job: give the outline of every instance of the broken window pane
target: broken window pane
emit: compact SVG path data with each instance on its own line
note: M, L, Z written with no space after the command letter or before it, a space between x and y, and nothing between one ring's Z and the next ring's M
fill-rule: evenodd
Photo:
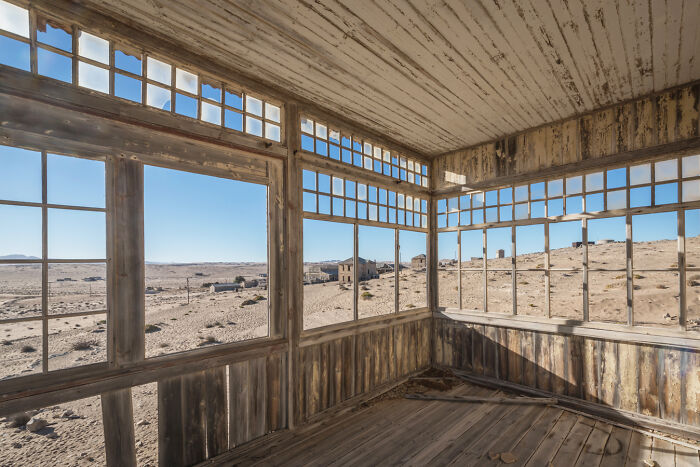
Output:
M142 97L142 83L138 80L115 72L114 77L114 96L132 101L137 103L141 103Z
M0 64L27 71L31 71L30 62L30 45L4 36L0 36Z
M37 53L38 73L43 76L69 83L72 83L72 58L52 52L42 48L38 48Z
M72 52L72 34L60 27L54 27L46 21L44 25L44 30L41 30L41 26L37 28L37 41L41 43L49 45L68 52Z

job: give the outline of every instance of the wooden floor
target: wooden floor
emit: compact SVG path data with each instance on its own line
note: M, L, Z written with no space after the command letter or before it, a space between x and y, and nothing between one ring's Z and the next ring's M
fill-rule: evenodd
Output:
M515 466L644 466L644 460L654 460L657 466L700 466L698 451L665 440L651 437L554 407L514 405L473 404L436 401L420 401L401 398L382 401L365 408L329 419L315 426L301 428L255 446L244 446L233 452L226 465L311 465L318 466L341 465L471 465L486 466L505 465L499 460L490 459L489 454L509 452L516 457ZM491 396L500 392L463 384L443 394Z

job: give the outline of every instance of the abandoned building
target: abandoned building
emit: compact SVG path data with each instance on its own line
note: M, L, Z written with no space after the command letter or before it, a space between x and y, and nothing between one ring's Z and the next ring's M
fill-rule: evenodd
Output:
M0 0L0 466L84 465L131 466L252 465L700 466L700 0L245 1L239 0Z
M339 278L340 282L346 284L353 283L355 280L355 272L354 263L358 264L357 273L357 281L366 281L372 279L377 278L378 274L376 262L359 257L357 257L356 262L354 258L349 258L339 263Z
M411 268L414 269L420 270L421 269L425 269L427 264L426 262L427 258L425 254L421 254L416 256L411 259Z

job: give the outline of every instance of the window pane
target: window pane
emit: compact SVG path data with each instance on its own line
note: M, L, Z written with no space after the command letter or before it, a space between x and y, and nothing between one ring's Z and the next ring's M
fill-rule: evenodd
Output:
M216 105L211 104L207 102L201 102L201 118L203 121L211 123L217 125L221 125L221 107Z
M49 345L49 353L48 368L51 371L107 361L107 347L106 314L97 314L88 316L50 319L48 323Z
M512 271L487 271L487 311L491 313L499 313L512 314L513 310L513 298L512 275Z
M630 185L634 185L647 184L651 182L651 164L644 164L642 165L634 166L630 168Z
M144 170L144 221L146 276L146 357L181 351L268 335L268 297L267 188L263 185L168 169L146 166Z
M242 114L237 112L226 109L224 119L225 117L225 127L232 129L239 131L243 131L243 118Z
M671 160L657 162L654 164L655 174L655 182L658 182L672 180L678 178L678 168L676 158Z
M109 70L102 68L80 61L78 65L79 67L78 74L80 86L97 91L108 94L110 90L109 87Z
M41 208L35 207L4 205L0 205L0 223L3 227L0 231L0 256L6 256L10 259L26 259L28 258L37 259L42 257L42 217Z
M106 40L80 30L78 33L78 52L80 56L94 60L109 65L109 42Z
M304 245L303 249L304 263L304 311L303 322L304 330L353 320L353 285L354 281L353 270L353 245L354 239L353 226L349 224L304 219L303 230Z
M460 240L461 246L461 262L462 268L473 269L479 269L483 268L483 230L469 230L467 231L462 231Z
M249 95L246 95L246 112L257 116L262 117L262 101Z
M654 269L678 267L677 212L658 213L632 216L633 264L634 269Z
M239 110L243 110L243 101L241 95L230 91L226 91L225 94L225 105L229 106Z
M262 121L252 117L247 116L245 117L246 123L246 132L253 135L262 137Z
M0 320L38 316L42 315L42 264L0 264L0 296L2 300L0 304ZM6 338L2 335L3 326L0 323L0 341Z
M589 268L608 269L620 269L624 270L626 267L626 223L624 217L614 217L616 218L594 219L588 221L588 239L589 243L588 252L588 260Z
M691 181L684 181L682 185L682 201L687 202L700 200L700 180L693 180Z
M47 154L47 199L50 204L79 206L105 208L105 163L101 161L51 154Z
M544 269L545 258L544 257L544 225L538 224L539 225L516 226L516 267L519 269Z
M141 103L142 95L141 81L135 79L118 73L113 74L115 78L114 85L115 86L114 93L115 96L135 102Z
M517 314L520 315L546 317L545 300L545 276L544 272L518 272L516 288L517 292Z
M280 121L280 107L276 106L269 103L265 103L265 119L273 121L279 123ZM335 141L338 142L338 138L335 138Z
M549 224L549 239L550 261L550 267L554 268L573 269L582 269L583 254L581 249L582 241L582 232L581 221L571 221L567 222L553 223Z
M567 195L578 194L582 192L582 176L576 176L572 177L566 179L566 191Z
M38 73L41 75L68 83L72 83L72 62L71 58L40 48L37 49Z
M359 250L358 266L359 282L358 314L359 318L363 318L395 312L394 268L395 246L395 233L393 229L365 226L359 226L358 232Z
M198 87L198 78L196 74L187 71L176 67L176 87L179 89L196 95Z
M621 188L626 186L626 168L621 168L617 169L609 170L606 172L607 182L607 189Z
M153 80L167 85L171 85L172 76L171 75L171 65L168 64L155 59L151 57L147 57L147 77Z
M551 316L575 320L583 320L583 275L581 271L550 271L550 308Z
M512 242L511 231L510 227L497 228L487 229L487 260L489 269L500 269L504 268L511 269Z
M591 271L588 275L589 279L589 319L592 321L618 323L627 323L627 287L626 274L624 271L618 272L595 272Z
M41 43L49 45L68 52L72 52L72 34L69 27L67 31L60 27L54 27L46 21L42 28L41 21L37 28L37 41Z
M685 156L682 161L682 175L684 178L691 177L695 177L700 176L700 155Z
M687 210L685 213L685 239L686 263L688 267L700 267L700 210ZM698 291L700 294L700 289Z
M197 111L198 103L197 99L178 93L177 92L175 99L175 111L177 114L185 116L196 119L197 117Z
M65 264L58 263L48 265L48 284L49 314L63 314L93 311L105 311L107 307L107 298L106 294L107 282L107 267L105 263Z
M169 111L171 107L171 92L168 90L161 87L149 84L147 86L147 104L153 107L164 110Z
M142 64L141 55L137 53L115 49L115 67L120 69L137 75L141 75L142 71Z
M280 133L280 127L276 125L271 124L265 121L265 138L275 141L279 142L281 138Z
M461 309L475 311L484 311L484 288L483 271L463 270L461 272L461 288L462 292L461 303Z
M458 253L457 232L442 232L438 234L438 284L439 306L451 308L459 308L459 294L457 266L456 258Z
M558 197L563 195L563 180L554 180L547 183L547 194L549 198Z
M77 211L62 209L48 209L48 256L52 259L106 259L106 229L105 212Z
M635 273L633 282L634 286L633 296L635 325L652 326L677 327L679 323L679 276L677 272L650 272ZM687 288L692 289L692 286Z
M31 71L30 62L30 45L4 36L0 36L0 64L16 68L27 71Z
M586 174L586 191L588 192L599 191L603 190L604 186L604 177L603 172L596 172L598 173Z
M203 98L210 99L219 103L221 102L221 93L222 91L219 83L213 83L202 83L201 90L201 94Z
M29 38L29 17L28 10L7 2L0 0L0 29L22 36L22 37Z
M42 198L42 184L41 153L24 149L7 146L0 146L0 188L0 199L6 200L32 202L41 202Z
M41 360L42 356L42 321L26 321L28 322L14 323L10 324L6 323L0 324L0 361L4 362L0 368L0 380L42 372Z
M426 233L401 230L399 232L400 251L399 286L399 310L404 311L427 306L427 268L426 245L427 238Z

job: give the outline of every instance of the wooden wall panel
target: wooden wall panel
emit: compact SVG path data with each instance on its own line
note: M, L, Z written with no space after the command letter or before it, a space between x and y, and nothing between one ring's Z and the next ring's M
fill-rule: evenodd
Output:
M532 129L491 142L437 156L431 164L435 180L435 189L439 192L459 188L463 186L472 187L496 185L499 178L514 176L537 176L540 171L620 155L630 158L647 150L664 145L672 151L675 144L688 143L700 136L699 120L700 104L700 86L696 83L602 109L586 114Z
M430 338L431 320L427 318L418 320L403 322L332 339L319 343L303 345L300 349L300 364L298 378L300 399L297 403L300 408L298 424L303 422L354 397L369 393L378 388L387 386L392 383L429 366L430 358ZM452 346L453 338L440 339L440 343Z
M451 348L453 353L437 352L435 358L436 366L454 368L480 376L489 375L509 383L515 383L556 394L572 397L612 408L657 418L666 422L700 427L700 352L660 346L640 345L632 343L473 324L438 317L435 324L435 346L442 349Z

